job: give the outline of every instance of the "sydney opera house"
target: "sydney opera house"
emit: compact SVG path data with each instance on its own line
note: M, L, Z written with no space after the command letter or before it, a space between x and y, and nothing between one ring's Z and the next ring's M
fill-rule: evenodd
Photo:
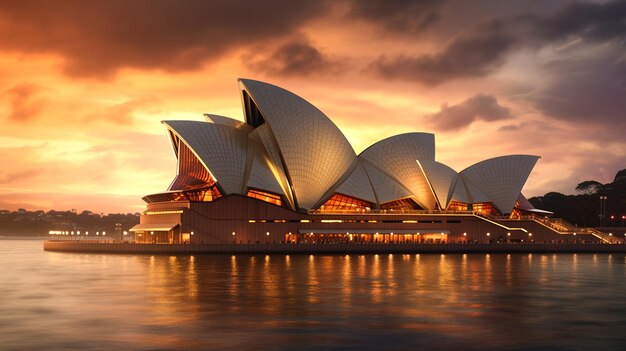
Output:
M144 196L147 207L138 224L132 229L138 242L177 243L323 243L327 242L388 243L431 243L553 240L560 237L558 231L536 219L549 213L534 208L520 192L539 157L531 155L508 155L482 161L459 172L435 159L435 135L421 132L401 134L378 141L357 155L338 127L320 110L299 96L277 86L255 80L239 79L238 84L246 122L207 113L204 121L163 121L177 164L177 173L166 192Z

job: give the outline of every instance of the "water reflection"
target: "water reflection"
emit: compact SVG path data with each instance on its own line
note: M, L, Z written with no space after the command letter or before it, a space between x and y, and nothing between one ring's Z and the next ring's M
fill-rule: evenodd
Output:
M506 349L616 349L626 341L621 330L626 321L626 308L622 294L626 286L626 255L552 255L498 255L343 255L329 256L275 255L171 256L68 254L42 252L40 243L0 242L0 263L11 268L0 271L0 349L257 349L417 349L465 350Z

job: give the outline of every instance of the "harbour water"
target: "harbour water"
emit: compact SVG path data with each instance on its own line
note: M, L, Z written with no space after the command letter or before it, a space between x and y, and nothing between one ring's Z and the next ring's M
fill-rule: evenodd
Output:
M620 350L626 343L626 254L509 254L333 255L120 255L44 252L40 240L0 240L0 350L74 350L235 349L309 349L490 350Z

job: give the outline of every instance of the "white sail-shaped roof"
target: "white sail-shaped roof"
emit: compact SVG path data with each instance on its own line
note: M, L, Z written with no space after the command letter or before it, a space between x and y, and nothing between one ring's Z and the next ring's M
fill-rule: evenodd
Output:
M450 202L455 201L465 203L471 203L471 200L469 198L465 184L463 178L459 175L457 174L453 192L452 193L450 198Z
M219 115L211 114L204 114L205 120L210 123L221 124L240 129L244 129L249 132L249 131L253 130L253 127L242 121L232 118Z
M296 210L290 183L287 178L285 169L282 160L278 146L273 135L272 134L268 124L263 124L255 129L251 134L256 135L263 145L270 161L269 166L280 186L290 208Z
M484 194L500 212L505 213L511 212L520 193L527 179L539 158L538 156L524 155L512 155L498 157L479 162L462 171L461 174L464 179L468 189L474 187Z
M256 120L255 124L267 123L278 146L281 158L296 201L299 208L310 209L335 185L346 172L351 169L356 161L356 156L349 142L333 122L318 109L302 98L284 89L270 84L248 79L239 79L242 92L247 93L262 115L262 121Z
M163 121L164 125L179 137L181 141L185 143L213 176L221 190L226 194L241 194L243 187L246 165L246 153L248 137L246 132L226 125L194 121Z
M335 189L335 192L350 196L373 203L376 203L376 197L373 190L368 175L360 161L355 168L345 181Z
M249 135L249 150L252 154L249 174L247 182L247 188L253 188L268 191L277 194L284 195L284 192L272 170L272 164L266 151L257 135L253 133Z
M417 159L434 160L435 154L434 135L429 133L408 133L390 137L376 143L364 150L358 157L369 162L385 172L390 177L398 182L405 188L409 190L416 199L419 205L426 209L435 209L436 205L436 200L425 176L416 161ZM376 185L372 182L375 191L377 191Z
M366 161L360 161L366 171L372 185L376 198L378 204L379 204L408 197L414 197L410 190L407 189L384 172Z
M421 159L423 160L417 160L418 165L420 165L422 170L426 176L438 203L440 209L446 209L452 196L458 175L458 174L455 170L444 164L433 160Z
M491 202L491 199L481 191L479 187L475 185L471 178L466 175L459 173L459 178L465 186L467 196L468 200L468 203L476 203Z

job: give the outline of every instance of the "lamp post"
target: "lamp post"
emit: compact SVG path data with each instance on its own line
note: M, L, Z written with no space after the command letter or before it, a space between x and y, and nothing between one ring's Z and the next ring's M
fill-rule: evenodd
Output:
M605 218L606 204L607 196L603 195L601 196L600 197L600 227L604 227L605 222Z

